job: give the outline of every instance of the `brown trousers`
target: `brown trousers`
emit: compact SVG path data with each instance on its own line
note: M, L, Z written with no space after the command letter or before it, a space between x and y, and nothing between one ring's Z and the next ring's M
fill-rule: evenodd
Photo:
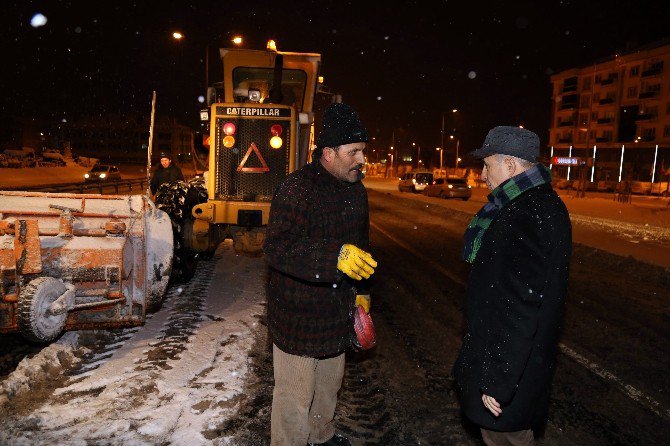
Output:
M318 359L293 355L284 352L273 344L273 363L275 384L273 395L271 418L271 446L304 446L308 443L324 443L335 435L334 417L337 395L342 383L345 359L344 353L335 357L326 359Z
M535 446L533 431L531 429L512 432L500 432L488 430L481 428L482 437L486 446Z

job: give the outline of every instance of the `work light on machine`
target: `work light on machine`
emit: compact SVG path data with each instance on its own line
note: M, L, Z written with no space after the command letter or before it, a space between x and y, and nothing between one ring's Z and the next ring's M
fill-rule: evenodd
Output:
M256 89L249 89L248 92L248 100L251 102L256 102L254 103L260 102L261 98L261 94L260 90Z
M236 132L236 126L235 124L231 122L227 122L223 127L223 131L225 135L231 136L235 134Z
M277 136L273 136L270 140L270 146L275 149L278 149L282 147L283 143L283 141L281 137Z
M222 141L223 146L227 148L231 148L233 147L235 143L235 139L233 136L229 135L227 136L225 136Z
M272 135L275 136L281 136L283 129L281 125L277 124L273 125L272 125L270 130Z

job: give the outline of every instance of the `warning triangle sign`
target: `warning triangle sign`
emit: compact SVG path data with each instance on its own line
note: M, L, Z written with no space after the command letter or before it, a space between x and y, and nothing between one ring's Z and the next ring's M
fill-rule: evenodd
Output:
M260 173L269 172L269 168L260 152L253 141L237 169L238 173L239 172ZM244 167L252 152L253 151L255 153L261 164L261 167Z

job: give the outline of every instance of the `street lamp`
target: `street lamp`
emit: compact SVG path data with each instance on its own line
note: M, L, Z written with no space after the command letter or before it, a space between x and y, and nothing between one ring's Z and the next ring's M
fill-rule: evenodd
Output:
M232 38L232 42L236 45L238 45L238 46L242 44L243 40L242 36L237 35Z
M443 150L439 147L437 147L436 150L439 151L440 155L440 157L439 172L440 176L442 176L443 155Z
M412 145L418 147L417 160L417 169L420 169L420 149L421 151L420 145L421 144L417 145L413 141Z
M444 137L445 121L445 112L442 112L441 115L441 148L445 147ZM458 109L454 108L450 111L454 114L458 112Z
M173 32L172 37L177 40L181 40L184 36L181 32Z
M455 157L456 161L455 163L455 167L458 168L458 162L460 161L459 154L459 149L460 139L454 136L455 135L450 135L450 139L456 139L456 144Z

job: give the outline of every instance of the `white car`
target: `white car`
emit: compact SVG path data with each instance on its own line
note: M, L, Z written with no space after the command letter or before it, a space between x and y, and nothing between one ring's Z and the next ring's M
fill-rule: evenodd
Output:
M427 186L433 182L433 172L410 172L403 175L399 180L398 186L398 190L402 192L404 191L416 193L422 192Z

